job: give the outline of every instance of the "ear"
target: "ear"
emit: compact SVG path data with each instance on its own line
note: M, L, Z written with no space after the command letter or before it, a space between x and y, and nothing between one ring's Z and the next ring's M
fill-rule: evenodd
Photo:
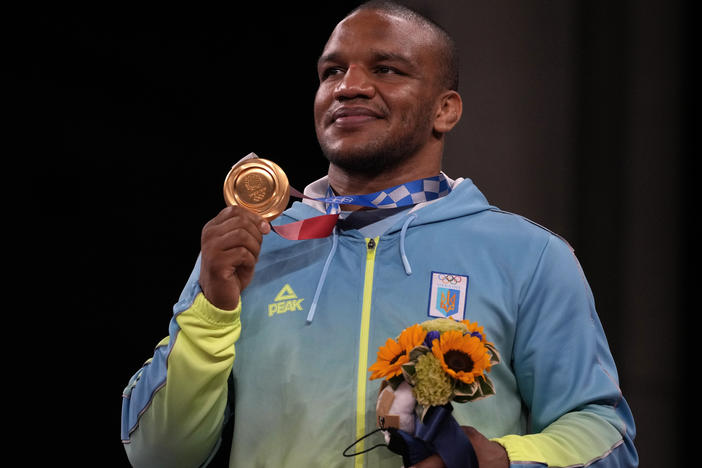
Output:
M434 125L434 131L441 134L449 132L458 122L460 120L462 113L462 100L457 91L450 90L443 93L439 99L439 107L435 116Z

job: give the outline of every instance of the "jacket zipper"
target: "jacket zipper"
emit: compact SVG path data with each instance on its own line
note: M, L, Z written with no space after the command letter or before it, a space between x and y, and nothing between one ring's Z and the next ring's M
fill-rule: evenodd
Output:
M360 330L357 384L356 423L356 439L359 440L365 435L366 429L365 425L366 421L366 397L368 358L368 350L370 326L370 321L375 255L380 237L374 238L366 238L366 258L363 293L362 312ZM355 468L362 468L364 464L364 455L355 456ZM357 444L356 452L360 452L364 450L364 441L362 440Z

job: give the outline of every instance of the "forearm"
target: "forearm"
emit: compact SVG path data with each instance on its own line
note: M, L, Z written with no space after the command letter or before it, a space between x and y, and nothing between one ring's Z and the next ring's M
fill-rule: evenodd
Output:
M509 435L492 440L501 444L507 452L512 468L523 465L532 467L536 464L547 466L574 466L630 467L637 466L638 460L633 444L633 428L627 426L617 414L617 408L599 405L589 405L582 409L566 414L537 434L520 435Z
M530 284L525 290L519 306L520 320L514 341L513 364L522 399L529 411L529 435L509 435L496 440L506 448L513 466L541 464L551 466L602 466L629 467L637 465L638 459L633 443L635 429L633 417L619 386L616 367L594 305L594 298L575 256L565 244L552 237L545 247Z
M227 381L234 359L234 344L240 334L239 307L233 311L220 310L211 305L202 294L198 294L190 307L175 316L171 321L169 337L159 345L152 360L141 370L137 381L129 386L123 398L123 441L131 463L135 466L198 466L204 462L219 440L227 399Z

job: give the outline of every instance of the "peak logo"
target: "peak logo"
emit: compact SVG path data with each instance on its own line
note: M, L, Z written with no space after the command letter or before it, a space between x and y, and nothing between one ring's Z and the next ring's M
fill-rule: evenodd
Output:
M302 310L301 304L304 298L298 298L296 294L289 284L285 284L275 297L273 303L268 304L268 313L269 317L278 314L282 314L288 311Z

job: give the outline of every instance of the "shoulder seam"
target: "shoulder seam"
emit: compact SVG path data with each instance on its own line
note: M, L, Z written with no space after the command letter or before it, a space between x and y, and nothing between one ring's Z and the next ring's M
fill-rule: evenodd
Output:
M575 250L572 246L564 237L559 234L540 224L522 215L497 208L492 207L488 210L499 213L516 216L533 225L545 231L555 237L559 239L567 245L572 252Z

